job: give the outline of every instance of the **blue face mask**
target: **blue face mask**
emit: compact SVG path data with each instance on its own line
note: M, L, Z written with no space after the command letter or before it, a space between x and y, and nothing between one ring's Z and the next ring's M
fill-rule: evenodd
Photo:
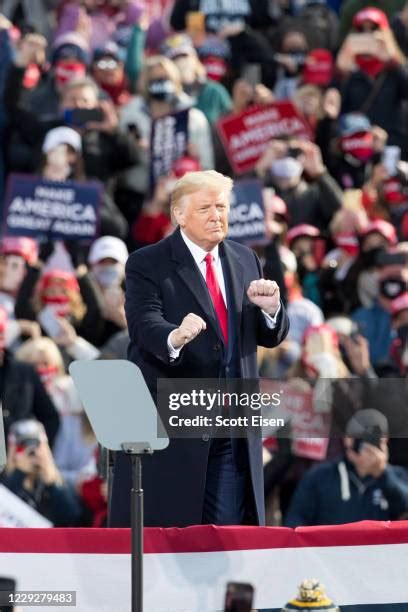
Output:
M176 89L174 83L169 79L157 79L149 82L148 87L148 94L150 99L160 102L164 102L171 103L175 100L176 96Z
M93 275L98 283L105 288L113 286L119 285L122 280L123 276L122 267L118 264L104 265L100 265L96 264L92 271Z

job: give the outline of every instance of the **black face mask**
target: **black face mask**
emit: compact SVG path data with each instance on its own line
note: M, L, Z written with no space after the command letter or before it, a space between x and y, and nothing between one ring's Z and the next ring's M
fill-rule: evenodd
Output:
M383 155L383 153L381 152L374 152L372 156L369 161L374 165L381 163Z
M380 294L384 297L393 300L403 294L406 290L406 284L403 280L399 279L388 278L383 280L380 284Z
M295 195L298 187L298 185L295 186L288 189L282 189L277 185L274 182L272 178L269 182L272 187L274 188L276 195L277 195L286 202L288 200Z
M299 75L303 69L305 63L306 57L306 53L301 50L292 49L284 52L285 55L289 55L296 65L295 72L290 72L284 69L285 74L288 76L292 76Z
M375 267L379 254L386 250L382 247L377 247L366 251L360 252L359 258L361 265L363 269L367 269Z
M168 79L157 79L149 82L147 89L149 97L152 100L171 103L173 102L176 96L176 91L174 83Z

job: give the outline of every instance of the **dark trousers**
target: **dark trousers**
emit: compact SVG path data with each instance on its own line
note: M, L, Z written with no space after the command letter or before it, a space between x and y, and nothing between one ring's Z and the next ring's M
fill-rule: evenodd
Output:
M202 524L229 525L239 525L245 523L246 505L249 476L248 468L240 466L235 457L230 439L213 439L211 443L207 469Z

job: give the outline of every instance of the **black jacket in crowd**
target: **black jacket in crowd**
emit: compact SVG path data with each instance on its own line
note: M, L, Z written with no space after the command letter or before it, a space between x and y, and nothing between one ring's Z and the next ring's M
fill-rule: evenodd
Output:
M407 148L404 136L407 131L406 121L402 106L402 102L408 99L408 69L405 65L386 69L374 80L360 70L352 72L341 85L342 103L342 113L361 112L368 116L372 124L382 127L389 135L388 144L400 146L403 150L405 159Z
M280 194L287 204L290 227L305 223L313 225L317 227L322 231L326 231L329 224L334 214L341 208L343 196L342 191L334 179L330 176L328 172L325 172L310 184L302 179L297 187Z
M42 120L38 118L37 114L28 108L24 101L26 97L23 84L24 69L11 64L5 84L4 103L7 115L7 127L9 134L7 155L9 172L36 172L41 165L41 146L47 131L64 124L62 116L47 120ZM134 165L139 162L139 150L137 142L131 134L122 134L117 131L113 133L107 133L97 130L88 130L82 134L82 146L85 174L88 179L96 179L106 184L117 173ZM126 220L108 193L104 192L100 212L100 227L102 235L111 235L126 239L128 227Z
M134 138L128 134L121 134L117 132L109 134L95 130L89 130L83 135L82 141L85 170L87 178L95 178L105 183L114 173L125 169L139 162L139 148ZM34 153L40 154L40 147L47 131L64 124L63 117L54 120L46 121L39 120L36 114L24 108L22 101L24 94L23 80L25 69L12 65L9 70L5 87L4 102L8 117L9 128L18 132L26 143L34 148Z
M24 485L24 481L26 477L25 473L17 469L11 473L3 475L1 479L2 484L28 505L50 521L57 527L72 527L77 525L82 513L82 506L79 497L71 486L65 483L61 485L54 484L50 485L46 485L38 480L33 490L28 490Z
M36 371L31 365L14 360L6 351L4 355L3 363L0 367L0 398L2 402L4 427L6 438L11 425L18 420L34 418L43 423L51 447L59 426L59 417L56 409L49 396L46 392Z

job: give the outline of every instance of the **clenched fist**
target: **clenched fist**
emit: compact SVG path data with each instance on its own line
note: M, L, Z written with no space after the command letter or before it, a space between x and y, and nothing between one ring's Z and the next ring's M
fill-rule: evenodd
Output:
M169 339L173 347L177 350L195 338L202 331L206 329L206 323L200 316L190 313L185 316L180 326L171 332Z
M275 281L259 279L251 282L248 289L247 294L248 297L251 302L263 310L269 315L274 316L278 309L280 302L280 292L279 287Z

